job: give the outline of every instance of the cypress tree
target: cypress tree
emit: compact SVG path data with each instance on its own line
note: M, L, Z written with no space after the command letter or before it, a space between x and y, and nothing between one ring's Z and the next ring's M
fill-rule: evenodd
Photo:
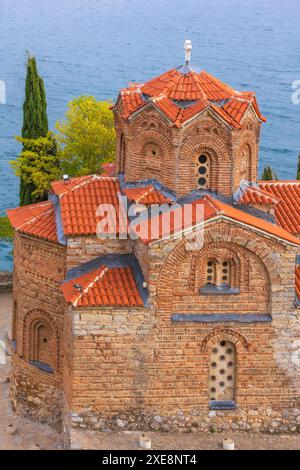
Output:
M278 179L277 175L274 171L270 165L267 165L263 170L261 179L264 181L276 180Z
M298 159L297 174L296 180L297 179L298 180L300 180L300 154L299 152Z
M25 90L25 100L23 106L23 119L22 138L33 139L46 136L48 131L48 126L47 107L45 89L43 80L38 74L35 57L28 56L26 81ZM25 182L21 175L20 180L20 205L22 206L32 203L32 199L31 195L34 190L33 185Z

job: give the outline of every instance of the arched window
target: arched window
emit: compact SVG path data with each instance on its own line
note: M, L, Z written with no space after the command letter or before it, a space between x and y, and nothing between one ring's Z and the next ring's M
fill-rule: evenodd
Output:
M216 285L216 261L212 260L208 260L207 265L206 274L206 278L207 284Z
M197 168L196 172L196 176L197 184L198 189L209 189L211 185L211 161L209 156L205 154L201 154L198 158L196 168Z
M159 170L161 166L161 162L162 154L159 144L158 146L155 142L150 141L144 148L143 151L146 161L146 168L150 169L151 170Z
M209 386L209 397L210 405L214 406L214 402L235 402L235 390L236 368L236 352L235 345L229 341L221 340L214 345L211 354Z
M34 326L34 336L33 355L32 360L40 362L44 364L51 365L52 363L51 339L51 332L46 325L38 323L38 324Z
M209 259L207 262L206 271L206 284L217 285L215 286L225 285L229 287L235 287L234 276L235 271L234 266L234 261L230 260Z

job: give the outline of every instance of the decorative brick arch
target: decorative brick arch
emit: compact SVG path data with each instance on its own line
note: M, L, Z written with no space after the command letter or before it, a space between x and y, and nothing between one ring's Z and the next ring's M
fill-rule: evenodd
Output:
M236 225L222 222L222 225L218 231L220 221L207 226L204 232L204 247L198 252L201 256L201 251L206 249L206 246L212 243L223 244L226 237L227 242L236 245L237 249L243 249L247 250L259 259L266 275L270 291L272 283L278 282L279 276L276 265L268 255L272 253L274 249L265 239ZM172 293L174 278L174 274L178 269L179 264L189 257L190 261L195 253L190 251L186 251L186 240L184 239L179 241L173 250L169 254L160 270L157 286L157 293L160 305L171 303L172 297Z
M174 181L176 179L175 170L175 163L173 157L173 150L172 145L168 138L155 128L151 128L139 132L132 138L127 155L129 159L128 166L126 163L126 180L132 180L147 179L152 178L156 179L164 185L168 187L173 186L170 181L170 175ZM151 144L153 147L153 154L151 157ZM172 167L173 171L170 171Z
M45 364L50 365L53 369L58 370L60 365L59 362L60 337L58 328L56 323L50 314L42 310L37 309L29 312L25 315L23 322L23 338L22 342L23 354L24 359L40 362L44 362ZM42 344L43 339L47 341L46 351ZM43 334L44 338L41 337Z
M180 193L187 193L196 188L197 184L196 176L197 172L197 163L198 157L202 154L207 155L210 159L210 190L226 194L231 194L230 167L231 163L229 150L224 140L214 134L204 133L191 136L182 146L180 150L178 176L179 174Z
M205 354L209 354L212 348L219 342L223 340L231 342L235 346L237 353L246 353L249 349L249 343L245 337L240 333L230 328L222 327L217 327L219 328L214 328L212 332L207 335L202 341L200 349L201 353Z
M220 263L224 261L232 260L234 267L234 272L231 273L232 279L232 287L236 287L245 292L249 287L249 260L245 250L236 244L225 242L214 242L208 244L195 255L192 257L190 271L190 284L194 287L194 291L198 291L200 285L205 285L206 273L205 271L208 260L213 259Z

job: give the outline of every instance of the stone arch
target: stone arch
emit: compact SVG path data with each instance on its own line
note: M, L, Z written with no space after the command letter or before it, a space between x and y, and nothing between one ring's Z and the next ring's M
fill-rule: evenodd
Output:
M126 168L126 176L127 180L139 180L155 178L164 185L173 189L176 178L176 167L173 157L172 159L173 151L172 145L168 138L155 128L143 130L134 135L130 144L129 151L130 159L129 164Z
M209 354L211 350L219 341L225 340L231 342L235 346L237 353L246 353L249 349L249 343L247 339L240 333L230 328L224 327L218 327L214 328L212 332L206 335L201 344L200 349L201 353L205 354Z
M59 357L60 339L57 325L54 319L47 312L38 309L28 312L25 316L23 322L23 339L22 343L24 360L40 362L50 366L55 370L59 370Z
M211 243L224 243L225 237L227 242L237 246L237 249L244 249L259 259L266 276L266 281L269 287L268 302L271 303L271 297L272 283L276 284L280 279L276 264L272 261L272 257L268 256L273 250L265 239L253 233L249 240L249 232L245 229L234 224L221 222L208 224L204 236L204 248ZM182 238L168 255L164 263L161 267L158 278L157 289L157 293L158 303L162 309L169 309L172 304L173 296L174 272L178 271L178 267L188 256L191 262L194 253L186 250L186 240Z
M217 263L222 264L224 261L228 261L231 265L231 286L238 288L242 291L249 289L249 261L245 250L235 244L226 242L213 242L208 244L195 255L196 260L191 260L191 272L190 270L191 281L195 291L198 291L199 286L205 285L206 275L205 269L208 261L213 260Z
M180 184L180 193L184 194L189 192L197 187L196 181L197 165L198 158L202 154L207 154L211 160L210 177L210 190L226 194L231 194L230 169L230 155L229 150L225 142L218 135L205 133L192 136L181 146L179 158L179 167L178 171Z

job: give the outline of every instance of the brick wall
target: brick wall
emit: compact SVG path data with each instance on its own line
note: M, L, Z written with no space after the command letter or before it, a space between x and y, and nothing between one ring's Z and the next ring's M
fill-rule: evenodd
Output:
M124 122L116 111L115 116L117 139L117 166L119 171L125 171L125 181L135 181L154 178L180 196L186 194L197 187L197 165L198 157L203 153L208 155L211 163L210 188L214 191L229 196L238 188L241 179L256 181L257 177L258 148L260 132L260 125L252 110L248 111L244 118L241 130L233 130L227 125L218 120L210 112L204 112L180 129L170 125L164 116L150 106L144 110L131 120Z
M14 274L13 303L13 323L12 334L14 354L13 359L13 371L11 387L11 397L17 411L29 413L53 423L61 413L61 381L63 365L62 333L64 326L64 315L66 307L64 299L58 288L65 275L65 248L58 245L16 233L14 244L15 267ZM46 372L34 365L30 364L31 361L47 363L52 372ZM26 396L29 397L25 406Z
M299 425L300 406L299 385L300 376L299 345L300 330L294 303L294 271L295 247L287 246L271 237L265 237L232 223L222 221L209 226L205 232L205 244L200 253L191 253L185 250L185 241L172 240L156 243L148 248L147 258L151 308L147 309L79 309L73 312L74 353L73 358L73 395L70 419L73 426L88 427L99 429L115 428L177 430L182 428L209 430L212 426L221 429L244 430L295 431ZM248 263L249 279L243 286L244 292L239 296L204 298L190 291L198 274L190 260L194 255L201 265L201 254L218 243L232 244L233 251L238 249L243 262ZM236 349L236 382L235 393L237 409L229 411L209 411L210 366L212 349L224 340L230 342ZM252 312L272 315L272 323L175 323L171 321L172 314L179 311L185 313L237 312L243 314ZM136 252L140 259L146 259L146 252L137 246Z
M77 237L69 237L68 242L66 258L66 262L67 270L100 256L112 253L118 253L123 254L132 252L133 247L133 243L131 239L123 240L101 240L94 236L79 236Z

